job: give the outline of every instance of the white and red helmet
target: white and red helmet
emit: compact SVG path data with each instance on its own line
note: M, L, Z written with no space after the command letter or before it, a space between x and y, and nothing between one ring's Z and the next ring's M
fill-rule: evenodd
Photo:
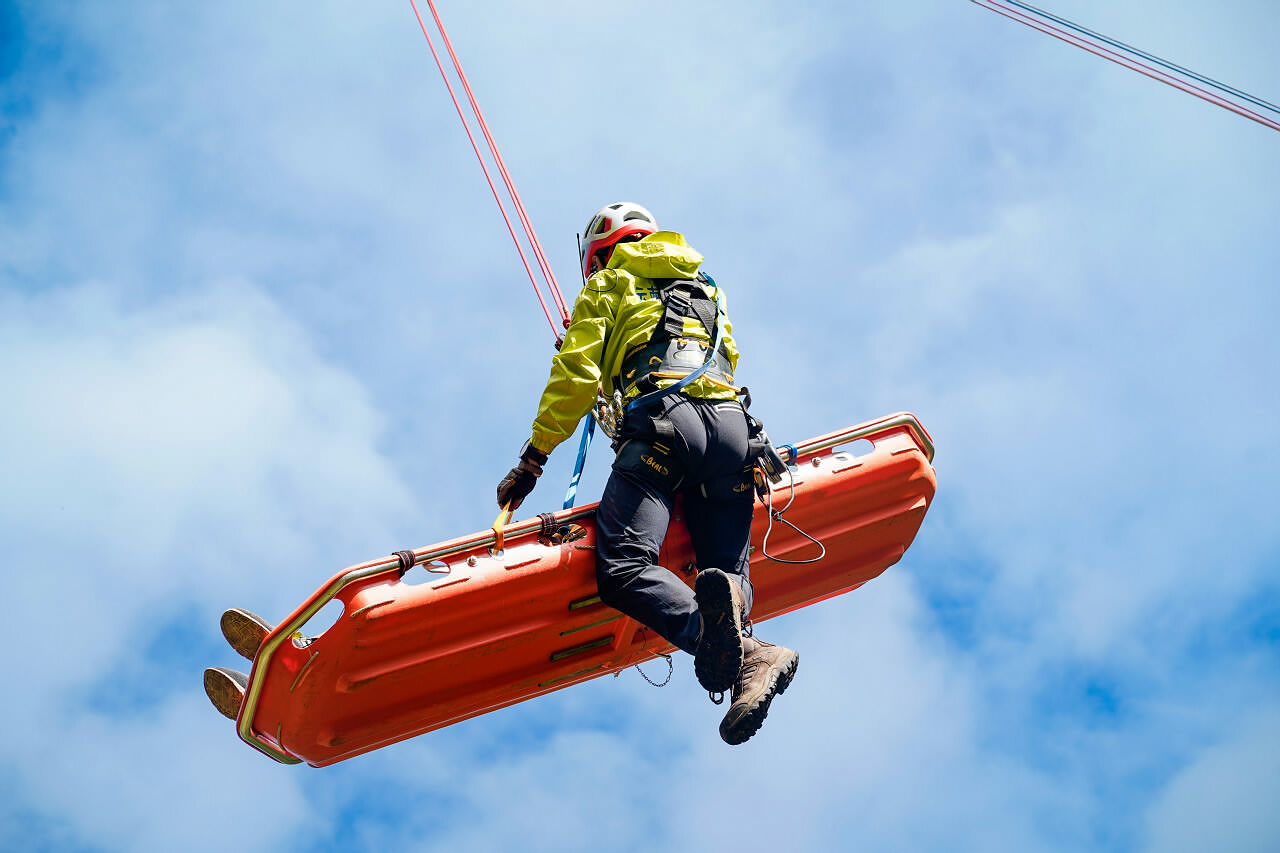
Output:
M629 202L619 202L602 207L589 221L584 232L583 242L580 247L580 261L585 277L593 274L592 261L598 261L598 270L605 267L615 245L626 238L638 239L659 230L653 215L645 207Z

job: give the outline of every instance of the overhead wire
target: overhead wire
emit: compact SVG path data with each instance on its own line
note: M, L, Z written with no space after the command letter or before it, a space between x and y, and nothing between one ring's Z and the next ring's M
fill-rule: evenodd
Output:
M453 69L465 91L467 100L484 137L491 157L499 173L543 279L540 285L513 224L438 51L415 0L409 1L468 138L474 151L545 316L552 329L558 347L562 339L562 330L569 327L570 317L565 300L511 177L507 169L433 1L425 0L449 57ZM543 295L544 287L550 295L559 317L557 322Z
M1188 81L1185 77L1203 83L1224 93L1280 114L1280 109L1259 98L1081 26L1033 6L1014 0L969 0L976 4L1092 53L1188 93L1280 132L1280 122L1245 106ZM1167 73L1145 63L1144 58L1175 73ZM1103 45L1110 45L1130 54L1126 56Z
M1031 12L1128 52L1142 57L1164 67L1279 114L1280 108L1255 96L1154 55L1150 53L1091 30L1047 11L1016 0L1003 0L1009 4Z

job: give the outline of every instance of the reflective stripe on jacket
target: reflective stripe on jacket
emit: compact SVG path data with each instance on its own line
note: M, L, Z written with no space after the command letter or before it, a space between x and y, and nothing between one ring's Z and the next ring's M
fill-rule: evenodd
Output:
M558 353L552 359L551 372L532 427L531 445L547 454L575 432L579 422L593 408L599 383L609 398L625 357L648 342L664 311L655 280L694 278L704 258L676 232L661 231L634 242L617 244L607 268L590 277L574 304L572 320ZM703 376L686 386L682 392L698 398L733 399L737 390ZM725 316L722 344L735 371L739 353L731 333L732 327ZM708 334L698 319L689 317L684 322L685 337L710 343ZM676 379L659 380L658 387L667 387ZM716 297L716 287L707 286L708 295Z

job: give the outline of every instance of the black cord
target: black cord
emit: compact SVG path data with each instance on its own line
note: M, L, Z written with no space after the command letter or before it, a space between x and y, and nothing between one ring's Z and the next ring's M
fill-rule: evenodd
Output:
M787 471L791 495L787 502L781 510L773 510L771 502L766 501L765 505L769 519L767 528L762 541L762 553L766 558L776 562L794 565L811 564L819 561L825 557L826 549L823 543L783 517L784 513L789 509L795 498L795 485L791 467L787 466ZM774 556L769 554L767 544L773 528L773 524L775 520L782 522L819 547L821 551L819 555L813 558L801 560L792 560ZM770 497L774 494L771 482L768 489Z

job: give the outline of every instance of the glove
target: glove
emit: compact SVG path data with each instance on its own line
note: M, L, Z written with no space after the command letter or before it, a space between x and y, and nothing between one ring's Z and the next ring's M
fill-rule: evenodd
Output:
M504 508L509 504L512 511L516 510L533 490L547 460L548 456L535 448L527 441L522 449L519 462L499 483L497 489L497 501L500 508Z

